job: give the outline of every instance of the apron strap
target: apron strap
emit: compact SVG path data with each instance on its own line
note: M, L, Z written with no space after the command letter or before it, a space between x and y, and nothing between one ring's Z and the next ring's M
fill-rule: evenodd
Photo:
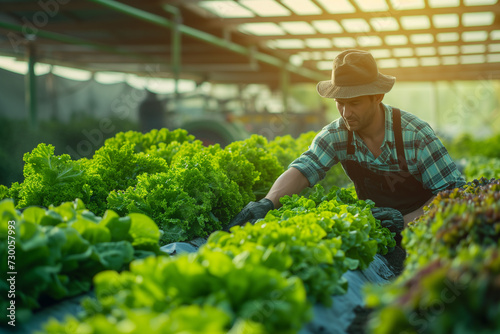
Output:
M393 129L395 140L396 149L398 161L401 170L408 171L407 163L404 152L404 144L402 135L401 118L401 113L399 108L393 108L393 116L392 114L393 122Z
M401 117L401 113L399 108L393 108L392 118L393 122L393 129L395 140L396 150L397 154L398 162L400 169L404 171L408 171L407 163L404 152L404 144L402 136ZM355 153L355 148L353 142L353 132L348 130L347 151L348 156Z
M354 154L355 152L355 148L353 142L353 132L348 130L347 150L347 155Z

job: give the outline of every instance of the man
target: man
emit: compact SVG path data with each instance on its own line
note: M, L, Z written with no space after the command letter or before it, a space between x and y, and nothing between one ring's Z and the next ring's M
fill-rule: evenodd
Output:
M165 126L165 116L166 112L165 105L168 100L160 100L156 94L150 90L146 90L146 96L139 106L138 113L141 132L145 133L150 131L153 129L160 129Z
M275 182L266 196L258 202L250 202L233 220L229 226L241 225L248 221L252 222L265 216L268 211L280 206L279 200L282 196L297 194L307 187L311 187L324 177L326 172L334 165L340 162L349 178L353 181L359 199L372 199L377 207L372 210L375 217L389 225L393 231L400 232L408 222L421 215L425 205L429 204L437 193L443 190L462 186L465 182L445 148L429 125L412 114L381 103L384 95L392 89L396 78L379 73L374 57L368 52L357 50L345 50L334 59L331 80L318 82L317 91L321 97L334 99L341 117L323 128L314 139L308 150L290 164L289 168Z

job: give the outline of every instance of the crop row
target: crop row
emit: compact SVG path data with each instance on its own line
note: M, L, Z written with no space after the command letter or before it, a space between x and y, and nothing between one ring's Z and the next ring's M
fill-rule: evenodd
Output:
M182 130L161 129L145 134L134 132L120 133L106 141L91 159L72 160L68 155L55 155L55 147L43 143L24 156L24 182L0 187L0 215L2 219L0 230L0 258L2 270L6 271L9 228L3 221L15 221L17 271L24 273L17 281L19 320L28 319L31 312L51 302L87 291L95 284L96 299L84 301L85 316L61 322L51 321L44 330L51 333L83 331L139 333L147 330L160 333L184 330L193 332L276 333L296 332L310 317L310 305L319 302L329 306L332 295L344 294L348 284L341 276L348 270L366 269L376 253L386 254L394 244L392 236L371 214L372 201L358 201L352 191L333 186L348 183L340 166L330 171L323 183L328 192L320 184L302 195L282 198L283 207L273 211L256 224L233 228L230 233L221 231L233 216L249 201L261 198L289 163L308 147L314 133L307 133L296 139L286 136L270 141L256 135L223 148L217 145L206 147ZM486 241L494 240L498 248L498 228L489 224L498 220L498 181L482 181L461 189L440 193L428 212L405 231L405 246L408 250L407 268L398 282L412 282L409 276L423 277L426 266L448 270L453 262L442 259L462 258L470 260L464 268L477 268L477 263L495 263L495 253L489 249L482 251ZM176 241L191 240L198 237L209 237L207 244L195 254L170 257L160 255L159 246ZM391 318L382 306L390 297L379 298L385 291L369 295L370 305L381 307L379 319ZM388 328L402 318L393 317L377 328ZM494 159L485 161L484 171L475 167L474 173L484 174ZM8 286L0 282L0 293L6 296ZM405 313L406 307L400 307L397 314ZM463 240L474 240L462 247ZM472 249L476 257L466 255Z
M270 213L254 225L236 226L229 232L217 231L210 236L207 243L195 253L172 256L161 255L133 261L128 271L107 270L96 275L94 279L96 298L83 301L84 314L80 318L70 317L63 322L51 321L45 326L44 333L66 333L83 331L93 333L181 333L297 333L311 317L311 307L313 303L331 304L333 295L346 293L348 282L341 277L346 271L366 268L377 253L384 254L395 245L392 234L371 215L372 202L358 201L350 190L334 188L327 194L318 185L308 197L293 196L285 198L283 207Z
M130 213L142 213L152 218L163 232L161 244L209 236L212 232L223 228L238 211L248 202L263 197L277 177L282 173L289 163L305 149L313 136L312 132L295 139L289 136L279 137L270 143L262 136L255 135L245 140L232 143L223 149L218 145L207 147L183 130L179 129L172 131L161 129L144 134L132 131L121 133L107 140L91 159L72 160L68 154L56 155L54 146L42 144L24 155L24 182L14 183L8 188L0 184L0 198L12 198L17 209L35 205L46 207L72 201L76 198L81 199L89 210L101 217L106 210L112 210L123 216ZM345 184L347 179L339 166L323 184Z
M431 204L425 214L411 224L403 233L403 245L408 253L405 265L405 269L396 281L383 287L373 287L367 297L367 304L375 309L371 322L371 332L379 334L387 333L497 333L500 328L500 179L483 179L470 181L466 186L449 191L441 192Z
M109 209L102 218L85 209L82 201L67 202L57 207L51 206L47 209L36 207L29 207L21 212L15 209L12 199L6 199L0 202L0 216L3 222L0 226L0 270L4 273L15 272L15 288L11 300L15 300L16 320L20 323L27 322L33 311L62 299L78 295L90 290L94 275L108 269L121 270L127 267L132 260L158 254L160 232L156 224L148 217L142 214L132 214L122 217ZM11 289L5 280L0 285L0 306L2 310L7 310L11 303L6 297ZM3 317L1 324L5 324L10 318Z

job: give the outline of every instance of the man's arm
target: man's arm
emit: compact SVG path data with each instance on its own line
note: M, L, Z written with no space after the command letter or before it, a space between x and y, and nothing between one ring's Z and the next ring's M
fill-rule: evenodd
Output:
M264 218L268 211L279 208L281 204L279 201L282 196L289 195L298 194L304 189L309 186L309 181L299 170L293 167L291 167L279 176L276 180L265 198L263 198L257 202L251 202L244 207L231 221L224 230L229 231L233 226L242 225L248 222L253 223L260 218Z
M424 212L423 208L428 205L434 200L435 196L433 196L419 208L414 211L409 213L404 216L403 215L404 223L404 227L406 228L409 222L413 221L416 218L421 216Z
M297 169L293 167L291 167L278 177L271 188L268 193L265 197L273 202L275 209L281 207L280 198L286 195L291 196L299 193L306 188L310 186L308 179Z

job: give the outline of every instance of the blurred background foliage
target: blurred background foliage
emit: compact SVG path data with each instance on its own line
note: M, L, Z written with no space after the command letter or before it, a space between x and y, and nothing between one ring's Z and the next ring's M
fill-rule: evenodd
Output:
M0 74L4 79L0 84L3 93L0 102L0 183L9 187L12 182L22 182L23 154L32 151L40 142L55 145L57 155L68 153L75 159L92 157L94 151L104 144L104 140L120 132L132 130L143 131L137 110L146 96L144 87L125 82L103 84L92 78L86 81L76 81L50 74L39 76L38 104L36 122L31 121L25 105L23 75L2 70ZM322 99L316 92L315 84L299 84L291 86L285 110L281 93L262 85L249 85L243 86L202 83L196 86L187 86L178 99L169 94L161 92L157 94L164 107L162 120L156 128L166 127L170 129L184 128L207 144L224 141L221 146L247 138L252 134L262 135L269 140L289 135L296 140L301 134L316 132L339 116L334 99ZM495 173L497 161L490 159L499 159L500 108L498 98L500 94L500 81L479 78L474 81L398 82L384 98L384 103L394 106L412 113L429 123L443 141L452 156L463 171L470 160L474 161L476 166L494 167L491 173ZM468 174L478 174L469 165ZM301 143L299 147L306 149L309 143ZM103 132L103 121L107 128ZM312 139L312 135L303 138Z

